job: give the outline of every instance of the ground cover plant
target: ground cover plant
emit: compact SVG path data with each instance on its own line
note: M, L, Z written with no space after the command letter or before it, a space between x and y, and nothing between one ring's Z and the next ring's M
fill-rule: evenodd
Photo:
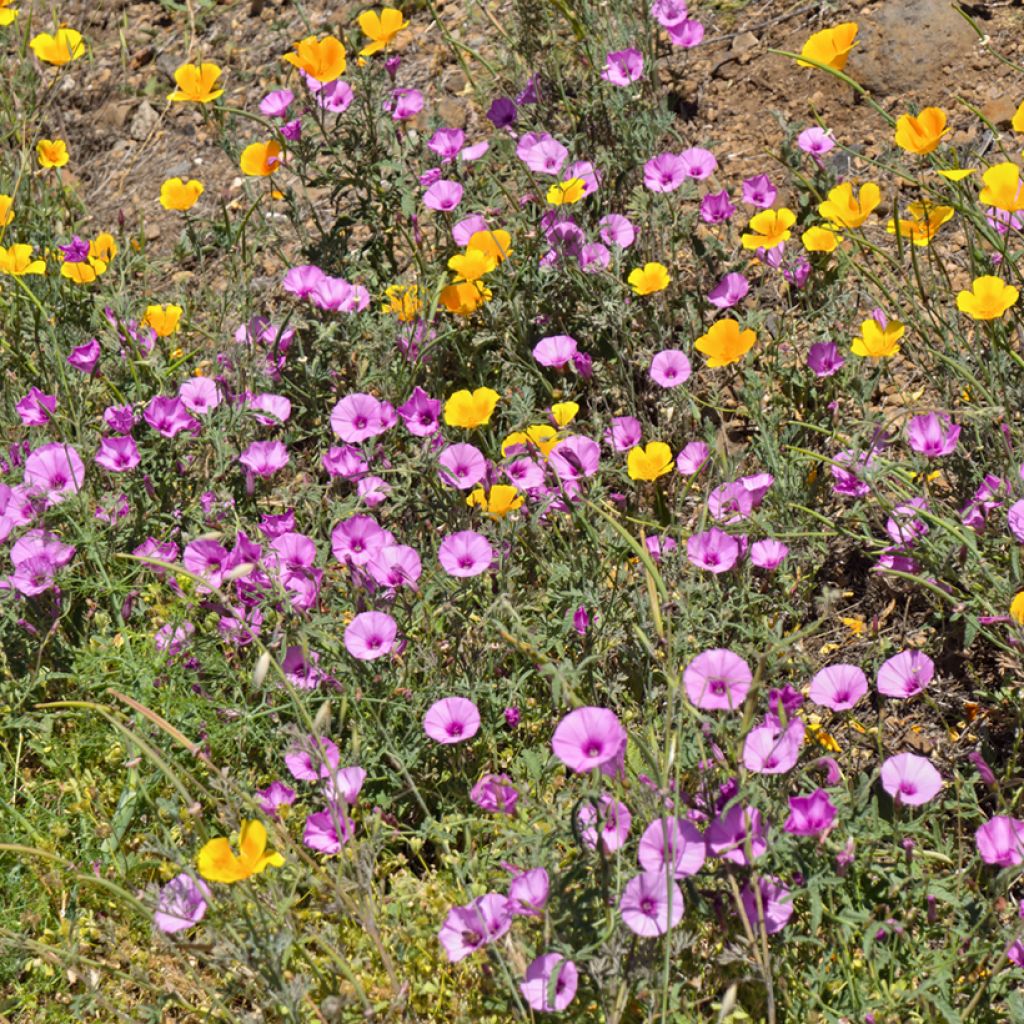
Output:
M0 474L0 782L0 1019L15 1021L443 1021L992 1022L1024 1020L1024 930L1021 649L1024 638L1024 369L1020 263L1024 222L1024 68L1000 51L1012 104L999 118L973 104L885 105L853 75L861 25L837 9L802 17L799 42L764 55L809 90L833 88L882 141L871 149L819 116L777 117L776 144L741 175L729 172L730 139L681 114L664 69L697 59L718 9L675 1L481 6L481 41L457 39L434 5L308 12L261 71L259 100L239 104L231 60L201 44L212 5L166 5L181 48L147 94L220 145L238 183L214 186L198 162L149 182L163 234L89 211L61 111L99 47L64 12L0 1L6 74L0 84L0 364L4 377ZM436 34L477 115L454 125L452 99L411 83L412 45Z

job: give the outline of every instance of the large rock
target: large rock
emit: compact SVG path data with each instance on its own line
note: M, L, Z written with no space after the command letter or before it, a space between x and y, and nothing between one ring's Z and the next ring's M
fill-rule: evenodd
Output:
M946 67L962 65L977 44L979 38L964 19L954 11L948 0L884 0L877 9L856 18L860 28L858 42L849 59L847 73L874 93L888 96L911 92L935 96L949 88L949 77L943 73Z

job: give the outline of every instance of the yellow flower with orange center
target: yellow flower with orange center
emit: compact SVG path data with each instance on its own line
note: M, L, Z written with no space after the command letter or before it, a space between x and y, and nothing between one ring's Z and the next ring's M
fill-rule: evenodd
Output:
M942 109L934 107L926 107L916 115L904 114L897 119L894 140L898 146L908 152L925 155L935 150L944 136L950 130L946 127L947 117Z
M36 275L41 275L45 273L45 262L41 259L33 259L32 246L27 244L13 244L5 249L0 246L0 273L13 276Z
M151 305L147 308L141 321L142 326L151 328L157 336L162 338L169 336L177 331L183 311L181 307L174 304Z
M1010 162L1002 162L987 169L983 175L984 186L979 195L980 203L991 206L1008 213L1018 212L1024 209L1024 188L1021 187L1019 166Z
M861 335L853 340L851 351L857 356L875 359L888 358L896 355L901 350L898 342L905 332L904 324L891 319L884 328L874 317L863 321L861 325Z
M448 426L470 429L487 424L489 422L500 396L496 391L487 387L480 387L471 392L465 388L454 393L447 399L444 408L444 419Z
M448 267L456 273L455 281L473 282L479 279L496 268L497 262L494 256L477 249L468 249L465 253L453 255L448 261Z
M492 298L492 291L479 282L462 282L449 285L442 290L439 297L441 303L448 311L460 316L469 316Z
M802 233L801 240L804 247L808 252L817 252L830 253L834 251L842 240L842 236L827 228L819 226L813 226Z
M284 54L283 59L304 72L310 77L321 83L328 83L340 77L346 69L346 55L344 46L340 40L328 34L321 39L311 35L294 44L295 53Z
M466 503L471 507L479 507L490 516L496 519L502 518L510 512L522 506L524 502L524 498L515 486L502 484L495 484L488 491L481 487L475 488L466 499Z
M507 231L501 229L476 231L471 235L466 247L467 251L477 250L495 259L496 263L500 263L511 253L511 237Z
M957 308L975 320L989 320L998 319L1018 301L1020 291L1015 287L994 276L981 276L973 280L971 291L960 291L957 296Z
M909 219L899 219L898 224L899 234L910 239L913 244L919 246L927 246L943 224L949 221L954 214L953 208L948 206L932 205L926 202L915 202L908 204ZM897 234L897 222L890 219L887 226L887 233Z
M175 102L187 102L208 103L222 95L224 90L216 88L217 79L221 76L223 70L215 64L207 62L196 65L187 63L178 67L174 73L174 79L178 88L168 95L168 99Z
M409 23L404 17L401 11L393 8L385 7L380 12L374 11L367 11L361 14L357 19L360 29L372 41L360 51L360 56L369 56L385 48L400 31L408 27Z
M820 31L812 35L805 43L800 53L805 60L797 60L798 65L805 67L815 67L807 61L812 60L839 71L843 70L855 42L858 31L858 24L851 22L846 22L831 28Z
M260 177L270 176L280 167L282 147L275 139L265 142L258 142L248 145L242 152L240 158L240 167L243 173L249 176Z
M204 189L203 184L194 178L186 182L179 177L164 180L161 186L159 202L166 210L184 212L192 208L198 200Z
M280 852L267 852L267 834L265 826L259 820L242 820L239 838L239 854L235 854L226 838L215 838L206 843L199 852L197 860L198 873L206 880L215 882L232 883L243 880L260 873L270 866L280 867L286 862Z
M818 211L830 224L846 228L858 228L864 223L881 201L881 193L877 184L870 182L865 183L861 188L858 195L854 196L852 183L844 182L830 190L826 201L819 204Z
M422 302L419 297L418 286L414 285L407 286L396 284L388 287L385 292L387 301L382 307L382 311L395 315L400 322L410 322L416 318L422 309Z
M40 61L56 66L62 66L70 62L81 58L85 53L85 47L80 33L70 28L62 27L53 34L42 32L33 37L29 44L35 55Z
M749 224L750 232L742 234L742 244L745 249L754 250L761 248L771 249L792 237L790 229L796 220L796 214L791 210L784 207L777 210L772 209L764 210L752 217Z
M670 472L673 465L673 456L670 448L666 443L659 441L651 441L645 446L638 445L631 448L627 456L627 472L630 479L636 481L653 481Z
M662 264L657 262L648 262L644 266L633 269L627 279L634 293L643 296L664 290L668 285L671 279L666 267Z
M69 153L65 141L60 139L53 140L45 139L40 139L36 146L37 158L40 167L47 169L53 169L65 166L69 161Z
M752 348L756 341L756 333L751 329L741 330L738 322L730 317L715 322L708 331L695 341L695 348L707 356L707 365L711 368L721 367L737 362Z
M572 177L549 187L546 196L547 202L552 205L571 205L580 201L585 195L585 183L583 179L578 177Z

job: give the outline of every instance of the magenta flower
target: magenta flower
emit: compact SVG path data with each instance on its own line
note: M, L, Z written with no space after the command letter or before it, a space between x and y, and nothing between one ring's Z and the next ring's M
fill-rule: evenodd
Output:
M463 188L457 181L442 179L431 185L424 194L423 199L424 205L430 209L437 211L449 212L455 209L462 200Z
M737 540L717 527L713 527L709 530L690 536L687 541L687 557L691 564L698 568L718 574L728 571L734 567L740 555L740 548Z
M908 650L900 653L887 660L878 671L876 680L878 691L885 696L902 699L916 695L928 686L934 675L934 663L927 655L918 650Z
M296 645L292 645L287 648L281 667L286 680L292 685L300 689L308 690L316 688L325 677L325 673L316 666L320 656L312 651L304 652L302 648Z
M259 110L264 116L283 119L286 115L287 111L294 99L294 93L287 89L271 91L259 102Z
M467 530L447 535L441 543L438 554L439 560L445 571L451 576L462 578L474 577L488 570L495 561L494 551L488 540L482 535L471 530Z
M541 366L560 368L569 363L576 354L578 346L575 339L567 335L556 335L542 338L533 348L533 357Z
M220 586L228 557L228 550L215 540L193 540L185 547L182 560L185 569L205 582L206 586L199 586L200 592L207 592Z
M568 157L568 149L548 134L539 134L530 132L522 136L517 147L517 155L532 172L548 175L558 175Z
M56 396L44 394L41 390L32 386L29 391L15 406L16 411L24 426L41 426L47 424L56 408Z
M821 836L831 828L837 815L837 809L831 802L829 794L820 788L808 796L789 797L790 814L783 826L784 830L791 834L803 836Z
M496 129L507 128L517 121L517 107L515 101L508 97L497 97L491 104L486 115Z
M580 268L584 273L595 273L608 268L611 262L611 254L607 246L599 242L593 242L583 246L578 257ZM574 358L574 362L579 359L579 353Z
M368 564L367 568L370 574L377 583L393 590L403 586L416 591L418 581L422 572L421 560L416 550L406 545L387 544Z
M785 729L780 729L776 723L768 722L756 727L749 732L745 739L743 750L743 763L748 770L757 774L784 774L790 772L797 762L805 731L805 725L800 718L792 718Z
M634 933L643 937L654 937L664 934L679 923L684 913L684 906L682 893L677 883L662 872L645 872L632 878L626 885L619 903L619 911L624 924Z
M441 408L441 401L433 398L420 387L416 386L407 401L402 405L398 407L397 412L409 432L415 436L426 437L436 433L439 428L439 416Z
M631 221L626 217L619 214L609 214L602 217L599 223L600 229L600 236L603 242L610 246L614 246L621 249L628 249L636 239L636 231Z
M394 540L389 533L383 530L371 515L355 515L341 521L332 529L331 542L333 555L341 563L352 566L362 566L372 561L387 544Z
M253 396L246 405L254 414L256 421L264 426L272 427L286 423L291 416L291 401L282 395L269 393L261 393Z
M836 454L830 467L830 473L833 479L832 489L834 494L856 498L862 498L870 494L870 485L862 479L862 475L874 462L874 454L870 451L857 454L852 450L843 450Z
M511 779L506 775L486 774L473 787L470 793L470 799L485 811L514 815L519 795L515 788L511 786Z
M661 26L667 29L678 26L687 20L688 12L686 0L653 0L650 7L650 14Z
M299 745L289 750L284 756L285 763L293 777L298 780L315 782L331 777L339 764L339 752L335 743L326 737L318 737L309 735Z
M72 349L66 360L69 365L83 373L90 374L95 368L101 353L101 347L98 340L94 338Z
M567 490L572 483L595 474L599 466L600 458L600 448L596 441L581 435L571 435L559 441L549 455L549 464L563 485Z
M389 403L382 402L367 393L353 393L341 399L332 409L330 421L333 432L343 441L354 444L379 435L387 431L397 421L394 410Z
M744 203L761 209L771 208L777 197L777 190L766 174L760 174L742 181L742 199Z
M639 444L642 431L640 421L631 416L613 417L610 427L604 436L606 441L616 452L624 452Z
M639 863L645 872L660 873L668 872L676 879L693 875L700 871L706 860L706 846L704 838L692 823L682 818L671 817L653 821L645 830L640 840L638 851Z
M448 697L435 702L428 710L423 720L424 730L429 737L439 743L447 745L462 742L472 738L479 730L481 719L476 705L470 700L460 697Z
M893 799L910 806L921 805L930 801L939 793L942 787L942 778L929 759L909 753L904 753L888 758L881 767L881 780L883 788Z
M322 457L322 465L330 477L339 477L350 481L358 479L368 471L369 466L359 450L350 445L332 446Z
M285 291L300 299L309 297L318 285L325 279L326 275L319 267L312 265L303 265L288 269L282 281L282 286Z
M400 88L392 91L391 97L384 105L384 109L390 112L393 120L400 121L411 119L423 110L424 102L424 97L418 90L410 88Z
M611 84L621 87L627 87L641 78L643 73L644 63L642 54L634 48L630 48L620 51L609 52L606 56L606 64L601 73L601 78Z
M678 349L667 349L658 353L653 357L649 370L649 376L657 384L664 388L673 388L686 382L691 374L691 365L686 355Z
M154 919L155 926L161 931L168 934L178 932L198 924L205 915L211 895L210 889L202 880L193 878L190 874L183 872L174 877L160 889Z
M140 458L136 444L132 437L128 436L105 438L100 441L100 446L95 458L96 463L111 472L124 472L130 470L139 464Z
M471 488L483 479L487 470L487 463L483 455L474 445L467 443L460 443L447 447L438 458L440 468L439 475L443 483L463 490Z
M912 417L907 426L907 440L910 447L915 451L929 458L934 458L949 455L956 449L961 429L959 425L954 424L948 417L931 414Z
M600 842L606 854L611 854L623 846L628 839L632 821L632 815L626 805L607 794L601 794L597 805L590 801L583 804L577 813L576 824L582 844L594 851Z
M184 430L198 433L201 428L199 422L189 414L182 400L177 397L154 396L144 409L143 416L145 422L162 436L172 438Z
M569 712L556 727L552 740L552 749L556 757L574 772L585 773L597 768L616 767L623 757L627 741L627 733L614 713L608 709L597 707L582 707Z
M318 106L330 113L339 114L348 109L354 98L354 91L349 83L341 79L337 79L331 82L322 84L321 88L315 91L314 98Z
M789 549L784 543L774 539L764 539L751 544L749 555L752 564L758 568L768 571L775 571L787 557Z
M504 864L515 875L509 886L508 895L511 913L517 916L539 917L547 903L549 895L549 878L545 869L538 867L523 872Z
M681 156L670 152L666 152L652 158L644 166L644 184L651 191L662 193L672 192L680 186L686 179L688 175L688 165Z
M758 896L748 882L740 893L744 913L755 934L759 933L762 923L766 934L773 934L785 927L793 913L792 899L789 890L773 877L761 877L756 881L760 892L760 914Z
M369 508L373 508L385 501L391 492L391 487L383 478L376 476L367 476L359 480L357 487L357 494L361 501Z
M308 297L311 303L319 309L332 312L343 311L351 311L353 291L353 285L343 278L330 276L324 276L311 291Z
M1008 527L1018 541L1024 544L1024 499L1014 503L1007 512Z
M704 442L697 441L686 444L676 457L676 469L683 476L692 476L698 473L707 462L710 457L710 449Z
M324 795L335 804L339 802L350 808L355 804L361 792L367 776L366 770L359 766L349 766L334 773L323 782Z
M694 19L687 18L679 24L671 26L666 29L670 41L673 45L685 48L691 48L697 46L703 40L705 32L703 25Z
M456 963L504 935L511 925L512 915L509 899L496 893L488 893L475 899L468 905L451 908L439 933L438 937L450 963Z
M222 399L221 393L215 382L207 377L194 377L182 383L179 388L178 395L185 407L192 413L196 415L204 415L219 405Z
M104 422L108 428L118 433L126 434L130 432L137 423L131 405L123 405L121 406L109 406L104 410L103 417Z
M707 296L708 302L721 309L731 308L740 302L749 293L749 284L746 278L741 273L728 273Z
M239 461L251 472L257 476L270 477L289 463L289 456L286 446L280 441L253 441L245 451L240 454Z
M1024 821L1004 815L996 815L976 830L975 837L976 845L983 862L1001 867L1017 866L1024 863Z
M452 229L452 237L458 246L466 247L473 234L482 231L489 231L489 226L487 220L479 214L474 214L455 223Z
M678 157L682 162L685 177L696 180L703 180L709 177L718 168L717 161L711 152L701 147L692 147L683 151Z
M824 155L834 148L835 142L830 133L818 126L812 126L801 132L797 139L797 145L804 152L815 157L819 157Z
M712 821L705 833L705 838L708 850L713 855L740 865L748 865L768 850L760 813L756 808L735 804Z
M736 208L730 199L728 191L724 189L719 192L705 194L700 203L699 212L702 221L708 224L714 224L726 222L735 214Z
M693 705L703 710L738 710L745 700L753 679L749 664L738 655L728 649L713 649L698 654L687 666L682 677L688 698Z
M810 347L807 358L807 365L817 377L828 377L834 375L845 363L845 359L835 344L831 342L819 342Z
M397 624L391 616L385 613L374 611L358 613L345 629L344 642L346 649L353 657L363 661L375 660L386 655L392 650L397 633Z
M355 829L353 821L336 808L311 814L307 816L302 837L303 844L312 850L330 855L338 853L354 834Z
M441 128L436 130L427 143L427 147L440 157L442 163L448 163L455 159L465 142L465 134L462 130L455 128Z
M808 695L814 703L837 711L848 710L855 706L866 694L868 689L867 677L858 666L847 664L835 664L822 669L812 678Z
M75 448L60 442L52 442L34 449L25 460L23 477L25 485L33 492L42 494L48 504L58 504L71 494L77 493L83 485L85 473L84 463Z
M574 999L578 984L578 971L575 964L558 953L552 952L537 957L527 967L524 979L520 984L520 990L528 1005L536 1012L560 1012L566 1009Z

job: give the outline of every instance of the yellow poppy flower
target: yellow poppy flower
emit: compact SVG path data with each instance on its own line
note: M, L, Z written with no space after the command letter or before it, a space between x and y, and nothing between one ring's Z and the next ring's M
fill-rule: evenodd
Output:
M859 26L851 21L815 33L806 41L801 51L801 56L840 71L844 69L850 52L855 44L855 40ZM801 67L815 67L806 60L796 60Z
M742 234L742 244L745 249L754 250L760 248L771 249L792 237L790 229L796 220L796 215L789 209L784 207L777 210L770 209L764 210L752 217L749 224L750 232Z
M360 51L360 56L369 56L385 48L398 32L408 27L409 23L404 17L402 12L396 9L386 7L381 10L379 14L375 11L366 11L357 18L361 31L372 41Z
M102 232L94 239L90 242L89 255L89 260L99 260L109 264L118 252L118 247L112 235L107 232Z
M243 173L249 176L264 177L272 175L280 166L282 149L280 144L275 139L265 142L258 142L248 145L242 152L240 158L240 167Z
M958 169L938 169L937 173L947 179L954 182L958 182L963 180L975 172L976 168L970 168L964 169L960 168Z
M504 457L514 445L534 446L545 459L559 442L559 437L555 428L547 424L530 425L525 432L520 431L514 432L504 439L500 448Z
M18 12L17 10L9 6L14 0L0 0L0 27L5 27L13 23L17 16Z
M655 293L666 289L671 279L665 266L657 262L648 262L641 268L636 268L631 271L627 280L634 293L641 296Z
M471 507L479 507L494 519L502 518L509 512L519 508L524 502L524 497L519 493L517 488L511 485L495 484L487 491L482 487L475 488L466 499L466 503Z
M14 220L13 203L13 199L10 195L4 194L0 194L0 228L8 225Z
M493 255L488 254L478 249L468 249L465 253L452 256L448 261L448 267L456 273L455 281L474 282L496 268L497 262Z
M60 139L53 140L45 139L40 139L36 147L38 163L43 169L50 169L64 167L69 161L69 154L66 143Z
M973 280L971 291L960 291L957 296L957 308L975 320L992 320L1000 317L1018 301L1019 293L1017 288L1004 282L1000 278L993 276L981 276Z
M905 332L905 326L898 321L890 320L884 329L873 317L863 321L861 325L861 335L853 340L851 351L857 356L877 359L895 356L900 350L898 342Z
M566 426L574 420L579 411L580 407L577 403L570 401L553 404L550 410L552 418L559 428Z
M492 298L492 292L480 282L460 282L445 287L440 294L440 302L448 311L458 315L469 316Z
M846 228L858 228L865 222L870 214L879 204L881 200L880 190L877 184L870 182L866 183L861 187L858 197L854 198L852 182L844 182L829 191L827 200L818 205L819 214L831 224Z
M142 326L151 328L160 338L169 336L178 330L179 324L183 311L181 307L173 304L165 305L152 305L147 308L141 322Z
M161 186L159 203L167 210L183 212L192 208L204 190L204 186L198 180L192 179L186 182L178 176L164 181Z
M294 44L295 53L284 54L283 59L304 72L310 77L321 83L328 83L335 80L343 74L346 68L346 55L343 43L329 34L320 39L311 35Z
M45 273L45 262L41 259L32 259L32 246L27 244L14 244L5 249L0 246L0 273L16 276L23 276L28 274L40 275Z
M713 324L706 334L702 335L695 343L695 348L708 357L707 364L710 368L721 367L737 362L752 348L756 341L756 333L751 329L740 331L739 324L735 319L725 318Z
M549 187L546 196L547 202L552 205L571 205L580 201L585 195L585 183L582 178L572 177Z
M1024 189L1021 185L1019 167L1011 162L1002 162L987 169L983 175L984 186L979 195L979 203L995 207L1005 212L1012 213L1024 210Z
M388 301L382 306L382 311L394 314L400 322L410 322L415 319L422 309L422 304L418 292L418 286L414 285L408 286L396 284L388 287L384 293Z
M196 65L186 63L178 67L174 73L174 79L178 88L168 95L168 99L175 102L189 102L208 103L222 95L225 90L214 88L223 71L214 63L204 63Z
M926 107L917 115L904 114L897 119L894 140L898 146L908 152L923 155L930 153L936 149L942 138L949 130L946 126L947 116L942 109L934 107Z
M29 43L35 55L40 61L56 66L62 66L83 56L85 49L81 34L75 30L62 27L55 34L39 33Z
M804 247L808 252L817 252L830 253L834 251L843 238L835 232L827 228L819 226L813 226L802 233L801 240Z
M1015 113L1011 121L1011 126L1015 132L1024 133L1024 102L1022 102Z
M239 838L239 855L235 854L226 838L215 838L206 843L198 854L197 865L199 874L208 881L227 883L240 881L262 872L269 866L280 867L286 862L279 852L266 852L267 834L265 826L259 820L242 820Z
M653 481L671 471L673 464L673 457L670 447L662 441L650 441L646 447L638 445L630 449L627 458L627 472L630 479L636 481Z
M479 387L472 392L464 389L456 392L447 399L444 408L445 423L449 426L471 429L488 423L500 397L496 391L487 387Z
M511 253L511 237L507 231L501 229L477 231L471 235L466 247L467 251L476 250L494 258L499 264Z
M952 207L932 205L925 202L914 202L907 205L910 219L899 219L898 226L900 235L907 237L917 246L928 246L940 227L952 218L954 211ZM886 232L896 235L897 227L896 221L889 219Z
M1009 609L1010 616L1016 624L1024 626L1024 590L1016 594L1011 603Z

